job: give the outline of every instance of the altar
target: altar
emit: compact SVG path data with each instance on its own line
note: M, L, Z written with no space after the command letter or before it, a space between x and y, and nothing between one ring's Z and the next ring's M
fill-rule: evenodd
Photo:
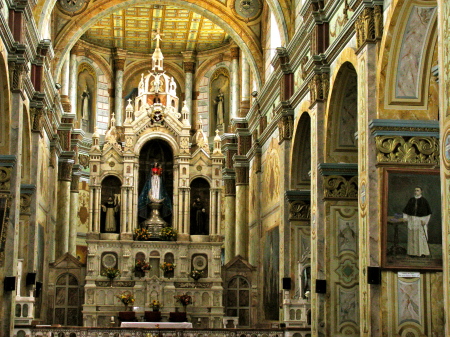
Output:
M188 322L122 322L121 325L122 328L147 328L168 329L192 329L193 327L192 323Z

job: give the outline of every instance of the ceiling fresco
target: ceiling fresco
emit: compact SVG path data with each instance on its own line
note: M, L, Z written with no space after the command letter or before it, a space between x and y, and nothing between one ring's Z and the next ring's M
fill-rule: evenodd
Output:
M141 5L117 11L102 18L95 24L82 36L82 40L107 48L117 47L131 52L144 53L149 53L153 51L156 45L153 32L159 28L162 34L161 48L164 53L174 53L186 51L203 51L213 49L228 43L230 38L228 34L216 24L196 13L179 7L158 5Z

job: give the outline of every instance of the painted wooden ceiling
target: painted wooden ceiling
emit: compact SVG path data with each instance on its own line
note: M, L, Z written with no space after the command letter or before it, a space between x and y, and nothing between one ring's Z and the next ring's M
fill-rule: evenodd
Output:
M203 51L213 49L228 43L230 37L219 26L202 16L189 10L173 6L153 5L140 5L117 11L102 18L83 35L82 40L104 47L110 48L117 47L131 52L146 53L152 52L156 45L153 32L159 28L162 34L161 48L164 53L170 53L186 51Z

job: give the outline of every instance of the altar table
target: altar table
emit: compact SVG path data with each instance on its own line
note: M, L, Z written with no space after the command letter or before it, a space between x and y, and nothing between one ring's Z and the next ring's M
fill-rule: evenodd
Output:
M120 327L127 328L160 328L164 329L167 328L172 329L189 328L193 328L193 327L192 323L188 322L135 322L122 322Z

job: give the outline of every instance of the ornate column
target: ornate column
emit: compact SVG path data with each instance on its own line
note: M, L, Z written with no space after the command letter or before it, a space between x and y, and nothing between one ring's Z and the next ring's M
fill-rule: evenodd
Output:
M71 105L71 111L76 114L77 114L77 81L78 73L77 75L78 70L77 53L77 46L75 45L72 49L70 53L69 72L70 74L69 79L70 77L69 92L69 97ZM61 75L64 76L64 74Z
M369 121L377 118L377 97L373 94L376 90L376 80L377 48L376 41L382 37L382 19L377 20L376 12L381 15L377 18L382 18L382 10L381 5L374 8L365 8L356 21L355 26L357 39L358 75L358 164L359 212L358 224L359 228L359 292L360 336L368 336L381 335L383 326L381 313L382 303L381 285L369 285L366 273L368 266L381 267L381 262L379 258L381 254L379 228L379 197L378 193L379 185L379 173L377 169L377 159L376 148L369 127Z
M325 314L326 310L325 304L326 294L322 293L316 293L316 284L317 280L326 281L326 272L325 267L326 263L325 256L326 249L325 244L325 212L323 200L324 195L323 190L323 178L318 172L318 164L324 162L324 153L323 148L325 131L324 127L325 111L326 113L325 101L328 95L328 82L322 80L322 76L328 80L327 74L316 73L310 83L311 100L312 104L310 108L311 124L311 230L311 281L312 285L311 298L311 326L312 336L319 337L317 336L326 335L327 323Z
M237 152L237 140L235 134L224 134L222 137L222 150L225 156L225 167L222 172L224 183L224 198L225 220L224 218L225 226L225 263L228 263L231 259L235 257L236 249L236 210L236 190L235 173L233 165L233 157Z
M122 126L123 122L123 78L125 63L126 51L116 48L115 47L114 54L114 60L115 82L115 90L114 107L116 122L116 126Z
M78 222L79 196L79 183L80 175L74 165L70 187L70 213L69 232L69 236L68 251L72 256L76 257L76 245Z
M61 73L61 86L62 84L61 91L61 95L69 96L70 92L71 74L71 55L67 55L63 65L63 69Z
M450 248L450 185L450 155L446 146L450 133L450 97L447 89L450 85L450 75L446 68L450 63L450 41L448 38L450 30L450 3L445 0L438 0L438 23L439 31L438 35L439 53L439 68L443 70L439 71L440 134L441 143L440 141L441 154L440 158L441 178L442 210L442 225L443 271L444 307L447 308L444 315L445 329L445 335L450 335L450 312L448 309L450 306Z
M69 251L70 216L71 196L70 194L72 178L72 169L74 162L71 154L62 154L59 160L58 167L58 190L57 213L56 238L56 258L58 258Z
M230 48L230 52L232 60L231 63L231 97L230 118L234 118L238 116L239 107L240 103L239 92L239 47L235 46L235 47Z
M191 125L196 125L195 121L192 118L192 113L193 109L192 102L192 97L194 85L193 80L193 76L195 71L196 57L196 53L193 51L187 51L182 53L183 57L183 66L185 73L185 97L186 105L190 113L189 120Z

